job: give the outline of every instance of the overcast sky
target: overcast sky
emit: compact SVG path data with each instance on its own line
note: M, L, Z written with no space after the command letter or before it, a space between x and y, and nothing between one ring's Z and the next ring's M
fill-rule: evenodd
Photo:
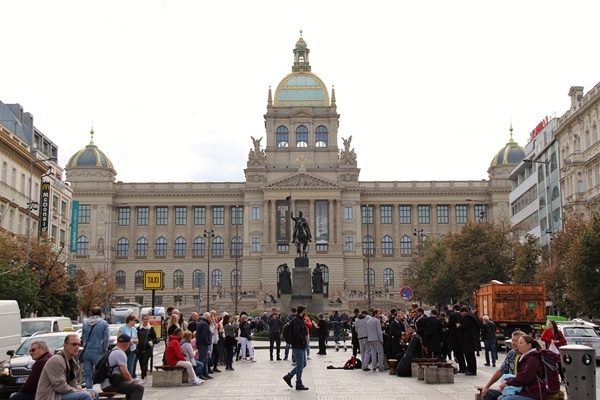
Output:
M59 162L63 167L71 156L89 143L92 124L95 144L111 159L118 173L117 180L128 182L163 181L243 181L251 137L265 136L264 123L269 85L273 88L292 70L293 50L301 29L310 51L310 65L330 90L334 85L340 119L339 138L352 136L362 180L485 180L491 159L508 141L511 120L516 142L525 147L530 131L546 116L560 116L570 107L569 87L584 86L585 93L600 81L600 53L598 49L600 1L311 1L50 1L4 0L0 2L2 49L0 101L20 104L34 116L34 125L59 146Z

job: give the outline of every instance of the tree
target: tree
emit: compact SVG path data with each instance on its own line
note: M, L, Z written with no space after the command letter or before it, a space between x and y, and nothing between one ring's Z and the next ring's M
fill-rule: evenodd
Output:
M420 299L432 304L445 304L457 296L456 281L457 277L452 274L446 264L446 249L444 241L439 239L426 239L423 244L422 255L417 255L413 261L413 266L416 275L411 283L416 293Z
M533 235L529 234L525 234L522 241L516 241L515 246L515 265L512 271L512 283L534 284L536 273L541 255L541 250L539 244L539 239Z

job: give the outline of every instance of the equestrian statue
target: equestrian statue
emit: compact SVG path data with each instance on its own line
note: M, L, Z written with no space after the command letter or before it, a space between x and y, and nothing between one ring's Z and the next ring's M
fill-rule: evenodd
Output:
M298 256L300 257L308 258L307 253L308 242L312 242L312 237L310 229L306 220L303 216L303 212L299 210L298 217L293 217L293 212L290 213L291 217L295 224L294 227L292 243L296 243Z

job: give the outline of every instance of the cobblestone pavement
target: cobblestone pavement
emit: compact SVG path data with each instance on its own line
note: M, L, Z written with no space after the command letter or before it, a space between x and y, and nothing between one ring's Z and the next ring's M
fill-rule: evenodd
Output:
M360 370L326 369L328 365L342 367L352 354L351 349L346 352L342 349L337 352L329 348L326 356L316 355L317 349L311 349L311 357L303 374L303 383L309 387L309 391L298 391L289 388L282 379L283 375L293 368L290 361L269 361L269 349L259 348L254 351L257 363L243 362L234 362L234 371L225 371L212 374L214 378L199 386L184 386L172 388L152 388L151 374L145 388L144 399L167 400L192 400L210 397L230 400L245 399L277 400L288 399L307 399L348 400L353 399L402 400L419 400L466 399L473 400L476 393L475 386L483 386L494 372L494 368L483 366L484 362L483 352L477 359L478 365L477 376L454 375L454 384L427 384L414 378L400 378L387 372L367 372ZM160 364L162 352L158 347L154 359ZM596 388L600 382L600 377L596 374ZM499 353L500 364L505 354Z

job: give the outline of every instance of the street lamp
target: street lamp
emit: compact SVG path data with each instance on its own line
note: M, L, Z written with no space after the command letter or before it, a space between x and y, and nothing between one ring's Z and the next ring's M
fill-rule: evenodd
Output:
M205 239L206 237L208 254L207 263L207 311L210 311L210 286L211 282L210 267L210 260L211 246L210 246L212 239L215 235L213 230L204 230L204 231L203 235Z
M236 247L234 252L235 262L234 282L235 288L235 315L238 315L238 306L239 298L238 300L239 295L238 290L240 289L238 288L239 282L239 276L238 261L240 253L238 246L237 248L238 243L236 243ZM239 238L238 233L239 221L240 220L236 221L236 238ZM240 206L236 207L238 214L239 212L239 207Z
M177 292L177 298L176 302L175 302L178 307L181 305L180 296L180 287L178 287L176 288Z
M50 161L57 161L57 157L51 157L46 159L40 159L36 160L32 159L29 160L30 165L29 172L29 188L27 208L27 215L26 250L26 254L25 267L29 268L30 247L31 225L31 210L37 209L38 203L32 200L33 171L33 166L36 164L45 162Z
M474 202L482 204L482 211L479 212L479 222L486 222L487 216L487 204L485 200L480 200L468 198L464 200L470 202Z

